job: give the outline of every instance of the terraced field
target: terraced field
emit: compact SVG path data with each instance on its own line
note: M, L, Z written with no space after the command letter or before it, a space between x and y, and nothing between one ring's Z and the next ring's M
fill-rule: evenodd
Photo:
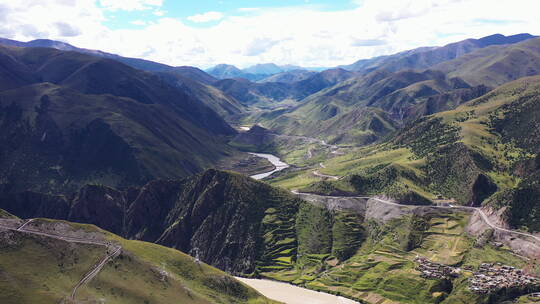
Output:
M357 251L348 259L338 259L333 253L301 255L296 263L280 270L275 268L271 271L260 273L264 277L287 282L313 289L339 295L368 303L386 304L405 303L470 303L471 299L478 302L485 300L483 296L474 294L469 291L466 283L467 273L455 280L427 279L420 277L420 272L415 270L414 258L419 254L436 262L451 265L476 267L482 261L502 261L507 264L523 267L527 262L513 255L508 248L495 248L490 245L475 247L474 242L464 231L470 215L466 213L449 213L422 217L408 216L390 221L384 225L370 220L357 228L366 230L366 236ZM466 298L470 302L458 302Z

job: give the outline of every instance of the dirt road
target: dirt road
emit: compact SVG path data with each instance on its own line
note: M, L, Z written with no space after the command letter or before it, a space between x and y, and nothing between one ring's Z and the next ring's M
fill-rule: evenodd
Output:
M22 233L47 237L67 242L101 246L107 248L107 255L98 261L81 279L72 290L69 299L73 303L78 289L89 282L101 271L108 261L118 256L122 252L122 247L118 245L113 245L112 243L90 240L82 238L69 237L38 231L28 229L27 226L37 219L31 219L26 221L20 226L17 228L10 227L2 224L0 219L0 229L15 231Z

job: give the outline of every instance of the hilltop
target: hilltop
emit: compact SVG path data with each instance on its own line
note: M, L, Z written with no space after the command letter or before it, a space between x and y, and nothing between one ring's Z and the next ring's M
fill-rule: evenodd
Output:
M70 303L106 301L121 303L216 303L273 303L227 274L194 259L176 250L144 242L127 240L93 226L53 220L39 219L27 223L0 210L0 237L5 245L0 250L3 278L0 282L0 302L5 303ZM95 268L96 263L114 251L119 250L100 268ZM91 269L99 269L95 276L87 281L82 280Z

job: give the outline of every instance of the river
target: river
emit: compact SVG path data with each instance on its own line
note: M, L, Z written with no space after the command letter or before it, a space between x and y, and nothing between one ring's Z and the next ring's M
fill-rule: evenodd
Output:
M259 180L263 179L271 175L276 172L283 170L289 167L290 167L287 163L283 162L277 157L271 154L257 153L248 153L262 158L265 158L275 166L275 169L271 171L259 174L253 175L252 174L251 178Z
M245 284L253 288L268 298L288 304L360 304L357 302L346 298L325 293L311 290L285 283L267 280L236 278Z

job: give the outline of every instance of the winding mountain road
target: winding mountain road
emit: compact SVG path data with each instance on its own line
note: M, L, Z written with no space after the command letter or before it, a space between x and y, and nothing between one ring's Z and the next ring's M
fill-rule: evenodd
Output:
M335 176L323 174L318 170L314 170L313 173L313 175L324 178L327 178L335 180L339 180L340 178L339 176ZM324 164L323 163L319 163L319 166L324 169L325 168L326 168Z
M74 302L76 294L79 288L89 282L101 271L108 261L118 256L122 252L122 247L108 242L96 241L80 238L70 237L47 233L33 230L25 229L28 225L37 219L31 219L24 222L23 224L16 228L3 225L0 220L0 229L3 229L23 233L47 237L67 242L84 244L102 246L107 248L107 255L98 261L98 263L93 266L74 287L69 297L70 302Z
M70 300L74 302L76 293L80 287L89 282L101 271L108 261L113 259L121 253L122 248L120 246L115 248L116 249L111 252L113 253L108 254L93 267L77 284L73 289L73 290L70 296Z
M468 210L473 212L478 212L485 223L491 228L495 230L504 232L523 236L528 237L535 240L535 241L540 242L540 237L528 233L511 230L497 226L489 220L489 218L481 208L464 206L441 206L425 205L421 206L400 204L390 201L382 199L376 197L360 196L332 196L318 195L307 193L302 193L296 190L292 190L291 192L296 195L313 196L317 196L325 198L335 198L333 199L346 198L369 199L383 204L395 206L416 208L423 207L427 207L439 209L452 210Z
M499 227L490 221L489 218L481 208L464 206L451 206L431 206L429 207L444 209L455 209L470 210L474 212L478 212L485 223L491 228L495 230L510 233L527 237L531 238L540 243L540 237L536 236L532 234L507 229ZM399 204L373 197L358 196L352 198L371 199L385 204L403 206L408 206L406 205ZM338 180L342 177L322 174L319 170L313 170L313 175L323 178L329 178L334 180ZM329 146L333 149L337 149L337 146L328 145L325 141L321 141L321 144ZM298 191L293 190L292 192L296 194L311 195L307 193L298 193ZM319 166L324 169L326 168L324 164L320 162ZM332 198L338 198L337 196ZM330 196L324 196L327 197L332 197Z
M540 242L540 237L538 237L534 235L522 232L512 230L504 229L506 228L501 228L495 225L491 222L490 221L486 214L479 208L468 207L468 208L472 208L479 212L484 222L493 229L509 233L511 233L528 237L532 238L539 242Z

